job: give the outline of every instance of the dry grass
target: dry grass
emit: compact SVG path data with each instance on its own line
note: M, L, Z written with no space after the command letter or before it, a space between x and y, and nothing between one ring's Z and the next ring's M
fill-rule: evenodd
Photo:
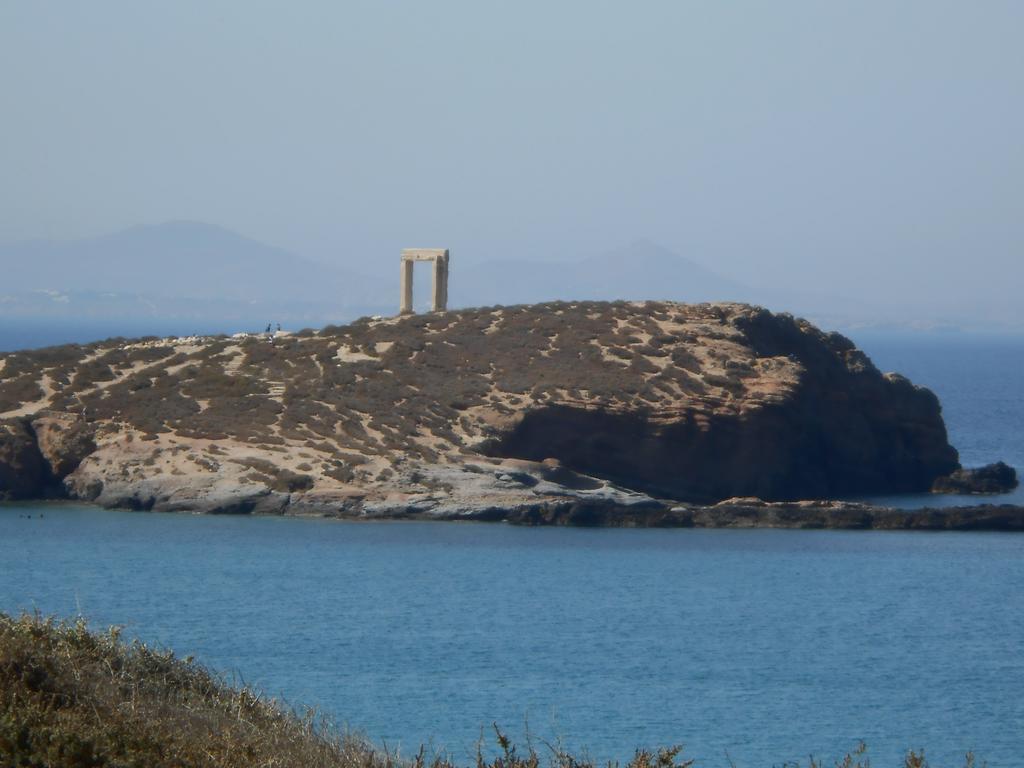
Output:
M713 327L717 344L742 338L732 315L746 310L652 302L640 308L623 302L556 302L532 306L469 309L379 323L365 320L268 342L260 336L238 340L210 337L193 342L112 340L84 346L72 345L4 355L4 378L0 385L0 413L36 406L87 414L89 421L123 424L150 435L175 433L196 439L260 441L277 430L288 440L327 439L338 449L373 455L397 451L412 456L424 450L419 438L426 433L454 438L473 407L491 407L509 397L524 397L540 402L568 399L655 411L673 407L682 395L718 396L731 403L756 377L754 370L725 372L715 360L703 360L698 334L684 331L691 326ZM387 435L383 442L366 439L367 427ZM40 387L44 374L52 384L52 394ZM706 385L700 377L713 376L720 387ZM655 365L652 360L672 360L676 365ZM471 423L474 438L481 425Z
M9 617L0 613L0 765L61 768L217 766L221 768L327 768L454 768L446 756L419 754L407 760L374 748L361 738L339 734L311 710L299 716L248 687L234 688L190 659L179 659L170 651L156 650L138 642L125 643L115 627L105 633L90 633L84 621L61 623L35 616ZM539 768L541 760L532 748L524 757L499 733L500 754L491 761L479 754L476 768ZM689 764L676 761L677 749L638 753L629 768L686 768ZM552 761L565 768L588 768L589 763L557 754Z
M201 666L139 643L123 644L116 628L104 634L90 633L83 622L68 624L26 616L16 619L0 615L0 765L80 768L106 766L310 766L377 766L373 753L358 741L336 737L318 724L313 716L297 717L248 688L232 689Z
M221 768L327 768L457 768L447 756L419 754L404 760L359 738L340 734L312 711L297 715L250 688L235 688L190 659L179 659L171 652L123 641L116 627L102 634L89 631L84 621L69 623L25 615L15 619L0 613L0 765L16 768L182 768L186 766L217 766ZM495 725L496 749L488 758L479 748L474 768L595 768L594 762L551 746L542 758L531 743L522 754ZM625 768L691 768L693 761L681 759L679 746L652 751L638 750ZM837 768L868 768L864 747L834 763ZM903 768L928 768L924 756L911 752L906 757ZM826 768L834 764L812 760L807 768ZM974 767L973 756L967 755L966 768Z

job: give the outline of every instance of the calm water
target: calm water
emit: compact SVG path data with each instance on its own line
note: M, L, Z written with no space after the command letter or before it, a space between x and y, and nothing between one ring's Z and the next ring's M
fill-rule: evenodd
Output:
M596 757L626 757L635 746L683 742L702 766L724 766L726 749L739 766L761 766L845 751L864 738L877 766L894 765L904 748L925 746L935 766L959 764L962 751L975 748L995 768L1020 766L1024 737L1024 535L865 532L536 530L497 525L391 523L361 524L308 520L201 517L103 511L87 507L0 507L0 610L89 615L95 625L126 624L132 634L166 645L298 703L316 704L375 739L410 749L427 740L467 760L481 731L494 721L521 735L525 719L536 736L588 747ZM862 343L882 368L900 370L940 393L952 437L968 465L1002 459L1023 467L1024 408L1020 391L1024 345L906 346Z
M742 765L761 765L846 749L865 738L881 766L906 747L924 745L943 762L975 747L995 766L1018 766L1024 741L1024 536L988 534L901 534L864 532L666 531L527 529L481 524L376 523L201 517L103 511L89 508L33 509L0 509L0 607L90 616L96 624L126 623L133 634L174 647L296 702L316 703L387 744L413 745L428 739L466 758L482 728L495 720L519 732L525 717L537 735L587 745L596 756L623 756L635 746L683 742L702 765L724 765L725 749Z
M854 340L865 350L881 370L901 372L917 384L931 388L939 396L951 442L960 452L961 463L965 466L979 466L1001 460L1017 468L1020 474L1024 468L1024 339L1011 337L971 337L898 339L854 336ZM951 505L978 502L978 497L938 496L925 495L916 497L874 497L873 501L902 507ZM982 499L989 502L1024 504L1024 488L1011 493Z

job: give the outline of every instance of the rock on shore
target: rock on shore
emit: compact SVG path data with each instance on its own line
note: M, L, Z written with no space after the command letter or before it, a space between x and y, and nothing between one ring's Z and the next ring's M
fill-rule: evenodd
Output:
M937 478L933 484L932 491L938 493L971 494L985 494L1004 493L1014 489L1019 485L1016 470L1003 462L997 462L979 468L965 469L961 468L944 477Z
M0 355L0 495L34 498L57 482L69 496L113 506L211 512L507 518L568 503L607 510L665 510L680 502L708 506L739 496L779 502L857 494L925 491L959 468L935 395L898 375L881 373L850 341L798 319L746 305L578 302L451 311L432 315L377 319L291 335L119 340Z

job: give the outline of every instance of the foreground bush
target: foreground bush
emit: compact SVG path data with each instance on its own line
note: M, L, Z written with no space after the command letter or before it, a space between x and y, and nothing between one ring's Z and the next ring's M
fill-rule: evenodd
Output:
M0 765L90 768L102 766L299 766L377 765L373 755L359 742L337 738L316 727L312 718L300 718L285 712L250 689L231 689L199 665L140 643L123 644L116 628L103 635L89 632L83 622L68 624L26 616L15 619L0 614Z
M10 617L0 613L0 766L43 768L183 768L187 766L216 766L226 768L310 768L342 766L346 768L456 768L445 755L419 755L403 760L356 737L339 734L310 712L301 717L247 687L233 688L198 664L138 642L124 643L116 627L103 634L90 632L83 621L64 623L32 616ZM496 727L497 756L490 760L478 753L475 768L594 768L593 762L552 748L548 757L542 759L532 746L522 755ZM678 746L653 752L639 750L626 768L691 768L693 761L681 759ZM834 764L840 768L868 768L863 749ZM904 768L927 768L923 757L910 752ZM808 768L825 768L826 764L813 761ZM968 755L966 766L975 765Z

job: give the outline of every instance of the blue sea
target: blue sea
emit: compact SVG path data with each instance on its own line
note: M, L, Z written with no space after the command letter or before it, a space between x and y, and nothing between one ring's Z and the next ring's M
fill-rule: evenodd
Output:
M900 372L916 384L928 387L939 397L951 444L958 448L963 466L974 467L1002 460L1024 473L1024 337L1002 336L880 336L876 333L862 338L852 337L881 370ZM977 502L978 498L924 495L916 497L873 497L871 501L905 507L951 505ZM1024 489L1018 488L1014 493L984 498L987 502L1024 504Z
M1024 746L1024 535L978 533L533 529L494 524L424 523L349 523L323 520L193 516L105 511L86 506L0 506L0 610L89 617L94 625L123 624L129 635L170 647L298 706L312 704L378 743L413 753L422 741L468 764L494 721L514 736L586 750L597 759L627 759L636 747L681 743L699 766L777 766L814 756L834 759L864 740L875 766L896 766L907 748L926 748L932 766L961 766L965 750L974 750L993 768L1017 768ZM859 340L882 369L897 369L940 394L951 435L966 465L1001 460L1024 467L1024 342L1002 339L936 342Z

